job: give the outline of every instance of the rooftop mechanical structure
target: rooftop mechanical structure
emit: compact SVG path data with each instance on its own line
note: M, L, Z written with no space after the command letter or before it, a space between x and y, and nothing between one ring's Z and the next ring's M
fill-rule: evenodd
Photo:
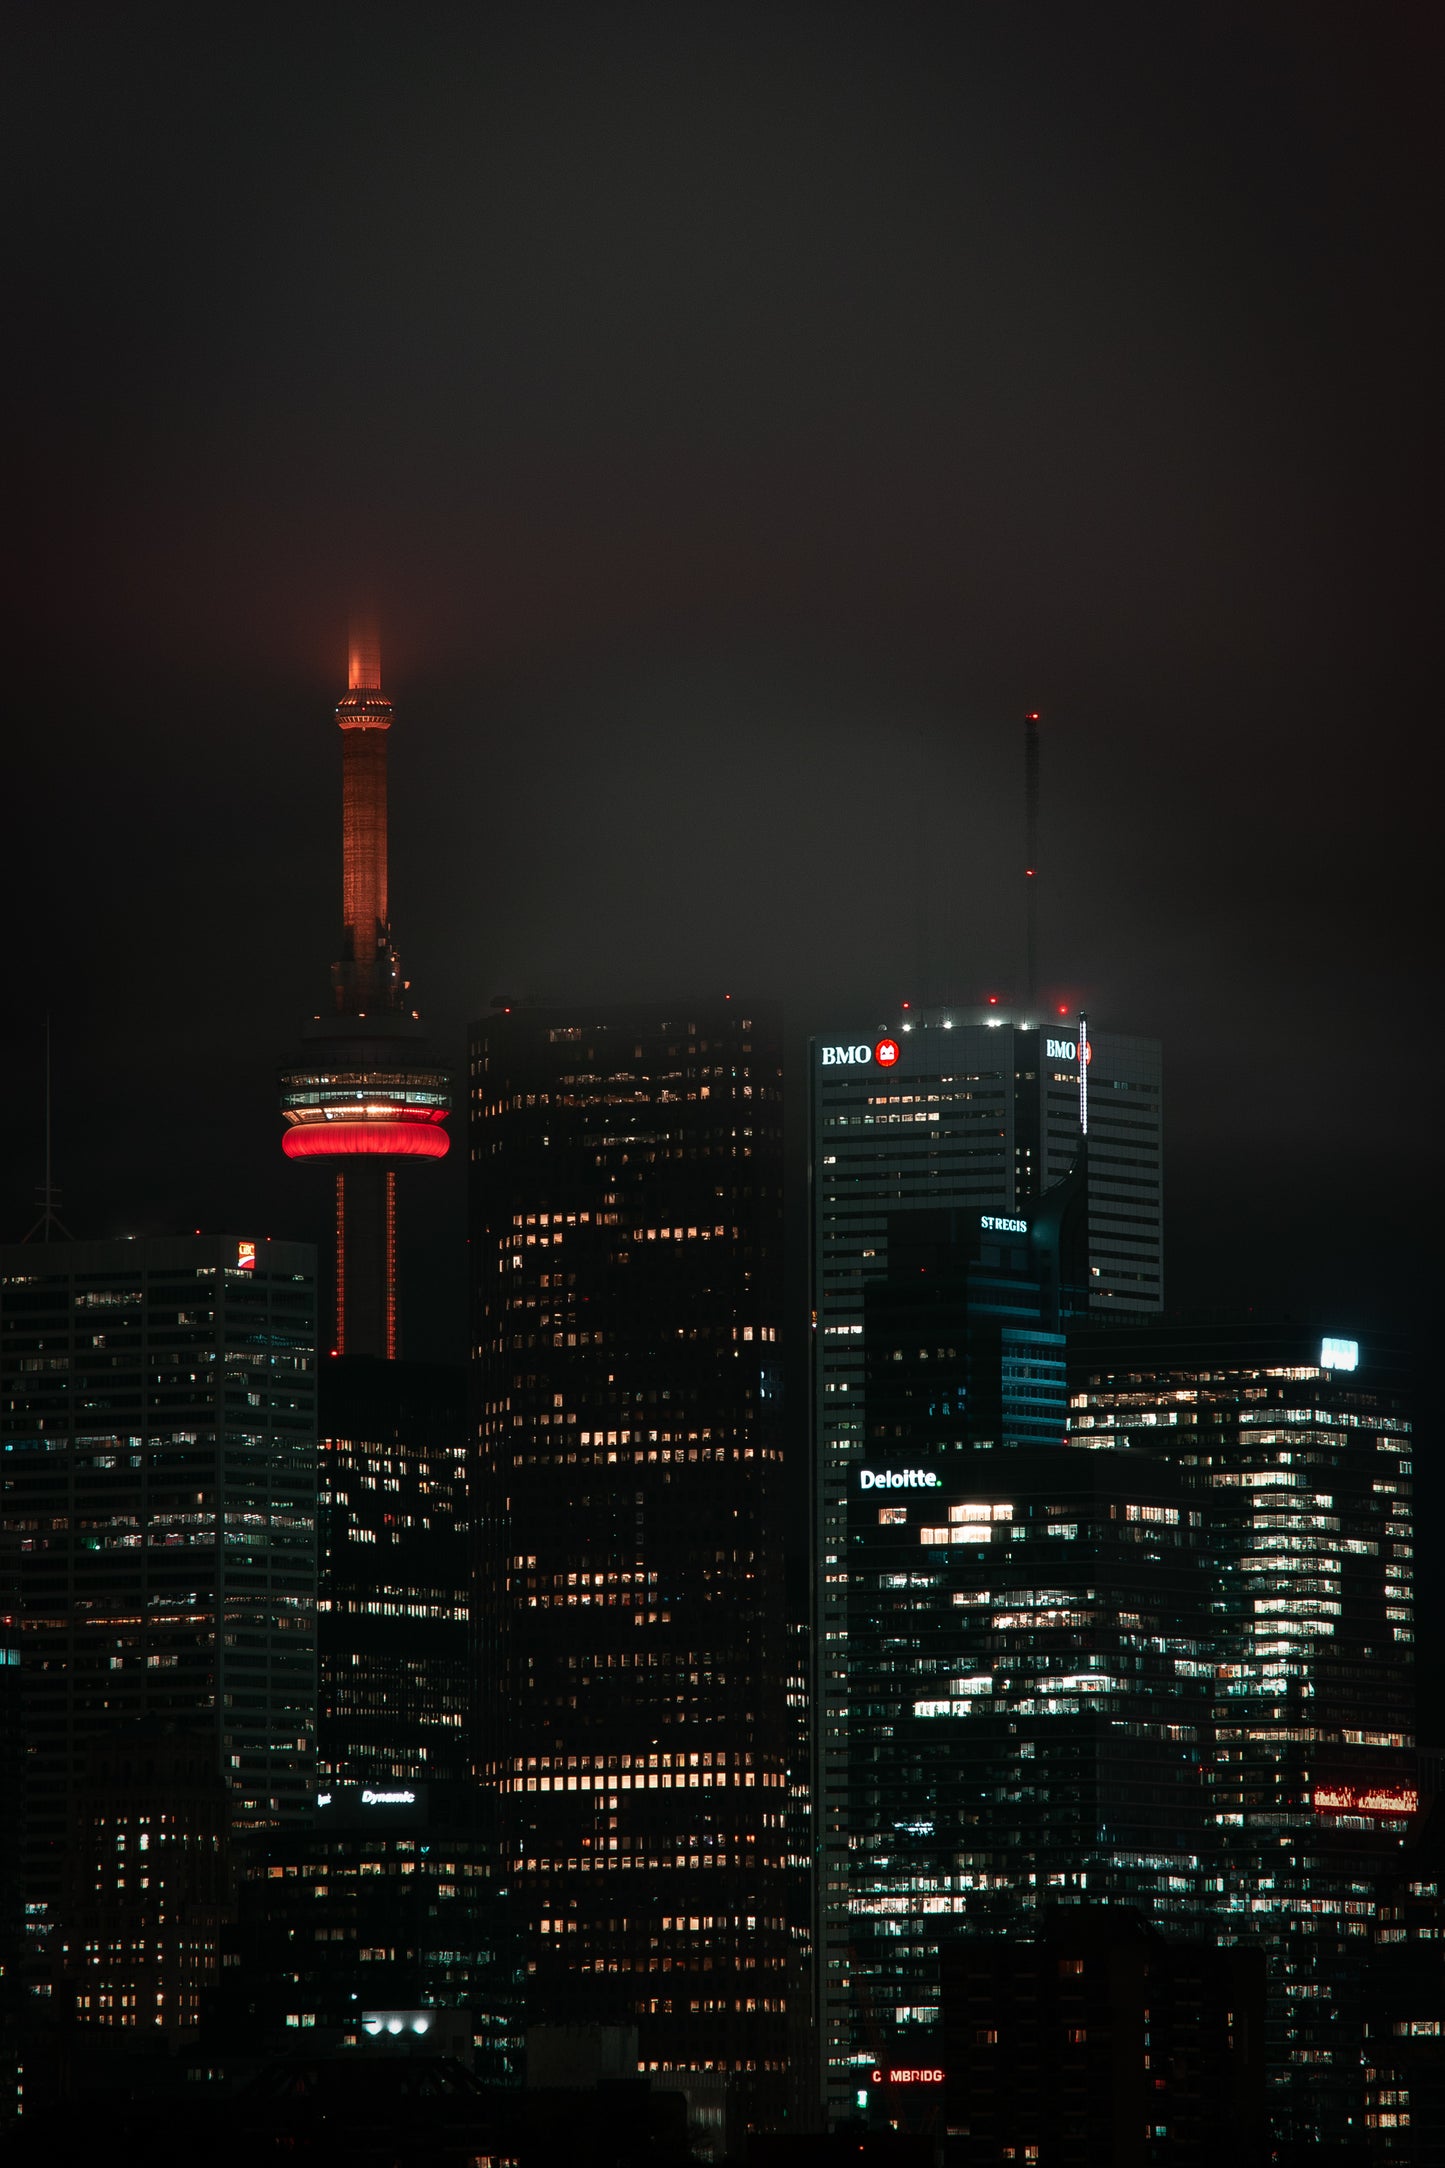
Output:
M396 1359L398 1352L396 1171L404 1161L441 1159L451 1144L444 1126L451 1110L451 1078L430 1059L422 1024L392 941L388 898L387 741L394 711L381 686L379 643L374 626L364 621L351 628L347 689L335 710L342 740L343 939L341 959L332 966L332 1006L302 1026L303 1056L281 1074L282 1147L289 1159L326 1163L335 1173L335 1353Z

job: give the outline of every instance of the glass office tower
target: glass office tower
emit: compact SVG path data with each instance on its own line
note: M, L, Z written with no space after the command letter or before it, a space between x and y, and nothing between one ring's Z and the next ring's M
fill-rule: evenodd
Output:
M727 2072L754 2122L781 2114L801 1924L790 1918L788 1642L784 1604L779 1336L782 1317L782 1069L780 1017L762 1006L718 1002L499 1011L473 1028L471 1048L471 1245L479 1406L476 1502L481 1542L482 1639L492 1691L481 1721L486 1769L499 1794L535 2022L635 2025L646 2070Z
M877 2065L929 2068L942 2062L940 1979L946 1951L961 1933L1030 1933L1048 1902L1127 1903L1186 1930L1199 1916L1205 1866L1202 1755L1211 1673L1200 1525L1175 1471L1142 1452L1084 1453L1068 1447L1064 1324L1083 1263L1083 1169L1027 1215L966 1212L902 1215L888 1224L888 1269L864 1291L863 1453L850 1478L847 1551L846 1770L835 1839L824 1851L824 1904L841 1928L839 1963L828 1979L830 2096L844 2108Z
M905 1011L877 1027L847 1026L810 1046L815 1599L814 1636L816 1793L820 1849L838 1846L847 1757L847 1570L844 1566L850 1487L862 1447L865 1288L886 1268L889 1219L948 1206L1018 1220L1041 1193L1062 1181L1081 1158L1084 1116L1088 1121L1086 1305L1105 1314L1152 1315L1162 1304L1163 1103L1159 1042L1119 1033L1082 1034L1076 1019L1045 1020L990 1005ZM825 2035L842 2017L847 1920L825 1899L818 1911L820 2021Z
M1248 1320L1088 1334L1071 1351L1074 1442L1116 1452L1121 1444L1182 1472L1202 1521L1211 1577L1215 1648L1209 1802L1220 1864L1213 1904L1219 1934L1262 1942L1268 1959L1270 2108L1278 2136L1306 2146L1360 2139L1363 2001L1378 1883L1410 1831L1418 1802L1413 1747L1413 1555L1411 1427L1392 1351L1331 1332Z

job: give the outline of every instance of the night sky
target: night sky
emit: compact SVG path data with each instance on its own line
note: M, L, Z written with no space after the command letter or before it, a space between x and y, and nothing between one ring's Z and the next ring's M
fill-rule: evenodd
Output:
M1167 1049L1168 1280L1175 1300L1323 1305L1344 1329L1398 1327L1426 1347L1438 1300L1438 820L1427 768L1437 728L1436 130L1442 18L1426 5L1081 5L288 8L74 7L11 11L6 98L7 385L13 432L5 861L9 992L3 1231L24 1233L42 1166L42 1019L54 1017L56 1174L73 1231L320 1231L322 1190L281 1159L274 1070L324 996L339 920L339 745L332 721L351 598L375 601L392 699L392 907L400 952L447 1052L492 997L756 991L785 997L797 1031L884 1019L901 999L1008 997L1022 982L1020 715L1043 710L1042 945L1046 982L1099 1027L1157 1032ZM410 1352L461 1351L461 1153L410 1184ZM1433 1410L1424 1411L1426 1589L1442 1520Z

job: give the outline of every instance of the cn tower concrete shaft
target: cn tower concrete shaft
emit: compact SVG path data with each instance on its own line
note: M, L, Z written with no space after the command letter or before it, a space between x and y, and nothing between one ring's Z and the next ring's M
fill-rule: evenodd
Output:
M387 945L387 744L384 727L376 729L345 728L343 739L343 912L345 956L355 967L355 991L361 1002L372 1005L382 998L378 967L383 965Z

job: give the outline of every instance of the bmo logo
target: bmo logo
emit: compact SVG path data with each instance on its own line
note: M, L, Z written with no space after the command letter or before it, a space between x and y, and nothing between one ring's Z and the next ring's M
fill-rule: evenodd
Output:
M863 1042L851 1045L823 1046L820 1051L820 1065L824 1067L845 1066L864 1066L875 1062L880 1067L888 1068L897 1064L901 1051L897 1041L885 1037L874 1045Z
M1073 1061L1078 1057L1078 1046L1076 1041L1049 1037L1046 1042L1046 1058ZM1086 1064L1092 1060L1093 1049L1091 1044L1085 1041L1084 1056Z

